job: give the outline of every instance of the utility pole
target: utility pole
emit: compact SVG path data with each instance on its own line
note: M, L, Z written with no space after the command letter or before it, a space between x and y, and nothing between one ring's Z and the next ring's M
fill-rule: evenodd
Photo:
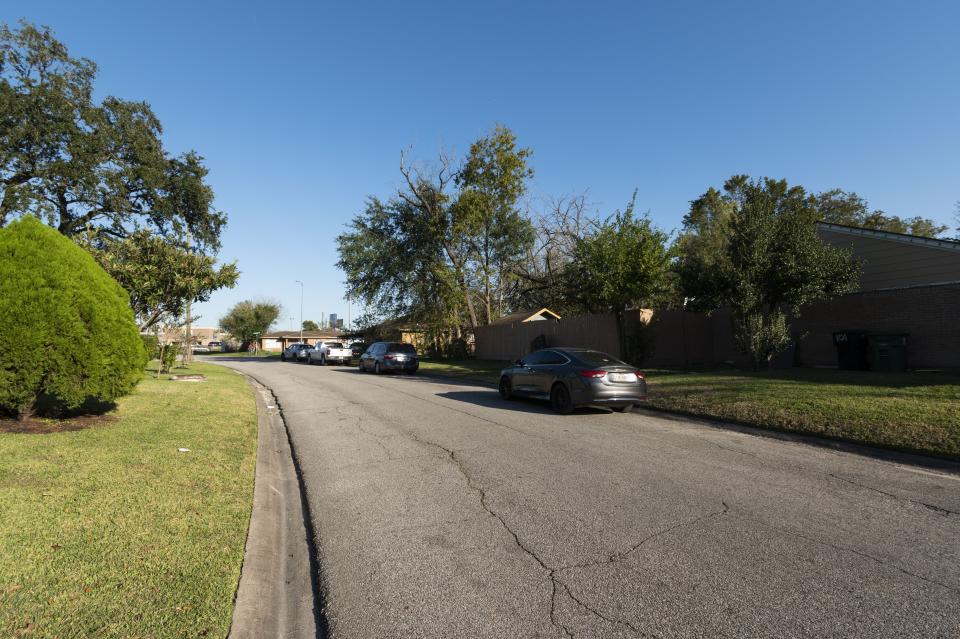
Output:
M303 282L299 280L295 281L300 285L301 289L300 304L300 337L299 341L303 344L303 306L304 286Z

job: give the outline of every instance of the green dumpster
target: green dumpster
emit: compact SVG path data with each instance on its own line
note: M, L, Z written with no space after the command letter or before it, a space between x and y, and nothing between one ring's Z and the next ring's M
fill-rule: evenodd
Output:
M908 333L892 333L880 334L876 333L867 335L867 359L869 370L876 371L905 371L907 367L907 351Z

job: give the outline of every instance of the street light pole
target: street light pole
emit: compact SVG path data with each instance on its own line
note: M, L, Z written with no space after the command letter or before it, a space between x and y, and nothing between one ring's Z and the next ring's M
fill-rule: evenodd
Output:
M300 308L300 342L303 343L303 305L304 285L302 281L296 279L296 283L300 284L301 289Z

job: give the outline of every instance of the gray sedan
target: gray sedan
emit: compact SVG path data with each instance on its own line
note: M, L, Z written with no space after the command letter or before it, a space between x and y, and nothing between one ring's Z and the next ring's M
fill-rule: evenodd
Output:
M518 361L513 366L502 370L499 385L499 393L505 400L517 396L547 397L556 412L569 415L577 406L599 406L608 407L618 412L629 412L633 407L646 399L646 385L644 375L635 368L607 354L592 350L572 348L550 348L537 351Z

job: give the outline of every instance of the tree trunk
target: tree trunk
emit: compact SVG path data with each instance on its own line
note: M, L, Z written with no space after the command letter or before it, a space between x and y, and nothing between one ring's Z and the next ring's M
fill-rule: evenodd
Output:
M23 423L34 417L34 411L37 399L35 396L34 398L30 400L28 404L19 410L17 416L19 422Z

